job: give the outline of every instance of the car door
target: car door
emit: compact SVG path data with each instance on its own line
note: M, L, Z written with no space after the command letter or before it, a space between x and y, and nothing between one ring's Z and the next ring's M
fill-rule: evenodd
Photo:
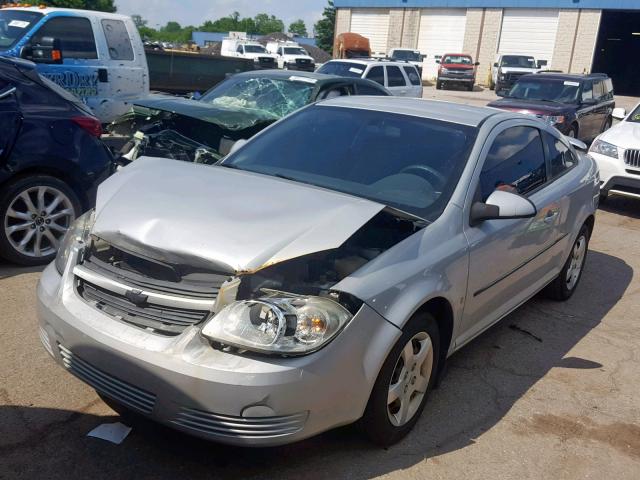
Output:
M416 98L421 98L423 92L422 85L422 81L416 67L414 66L403 66L402 69L411 86L409 96Z
M373 81L377 83L383 87L386 85L384 68L381 66L372 66L366 73L364 77L369 80Z
M400 67L392 65L385 66L386 70L387 84L387 89L395 96L410 96L411 90L407 84L407 80L401 70Z
M594 82L594 96L598 101L596 110L594 110L597 117L595 121L595 128L594 137L603 132L607 122L611 116L613 109L613 102L610 96L608 87L605 79Z
M36 46L42 43L43 38L50 37L60 41L62 52L62 64L38 64L38 72L74 94L90 107L96 107L99 103L99 98L106 98L109 94L106 69L100 68L94 30L89 19L82 16L72 16L58 15L50 18L34 33L30 41L31 46Z
M14 143L22 122L20 110L18 105L15 85L0 78L0 132L3 132L0 136L0 165L4 165L11 149Z
M463 344L510 312L540 289L555 276L563 254L559 240L559 224L563 214L556 189L549 184L545 151L540 129L534 124L516 120L503 123L493 131L485 144L471 186L465 211L469 213L474 202L484 202L494 190L505 190L525 196L536 205L537 213L533 219L504 219L490 220L471 227L466 221L465 231L469 244L469 273L463 321L463 331L457 343Z

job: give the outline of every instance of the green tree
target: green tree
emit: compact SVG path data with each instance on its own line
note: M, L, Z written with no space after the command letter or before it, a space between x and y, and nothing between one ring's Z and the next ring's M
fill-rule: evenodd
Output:
M300 19L290 24L289 29L288 29L290 33L303 37L307 37L308 35L307 29L305 23L302 19Z
M139 29L146 26L148 22L142 18L142 16L138 14L132 14L131 17L134 23L138 29Z
M333 0L328 0L328 6L324 9L323 18L316 23L314 29L318 47L331 54L333 53L333 48L335 28L336 10L334 6Z
M271 33L282 32L283 34L285 27L283 21L277 18L273 15L269 15L265 13L257 14L254 20L256 29L254 33L265 35Z
M116 7L114 4L114 0L44 0L38 3L45 4L54 7L81 9L102 11L107 12L116 12Z

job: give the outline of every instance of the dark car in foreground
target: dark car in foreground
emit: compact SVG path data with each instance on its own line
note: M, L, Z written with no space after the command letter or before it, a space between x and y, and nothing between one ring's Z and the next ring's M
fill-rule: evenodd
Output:
M113 157L100 140L101 124L78 99L38 74L33 63L23 60L0 57L0 222L0 256L17 264L32 265L48 263L53 259L64 234L78 216L94 204L97 186L113 172Z
M534 115L545 120L565 135L589 142L612 126L612 114L615 104L612 81L606 74L577 75L571 74L541 73L522 76L502 99L489 103L492 107Z
M341 77L310 72L296 72L268 70L239 73L221 83L196 100L166 95L153 95L135 102L133 109L108 127L111 137L131 140L120 149L126 160L133 160L144 155L210 164L215 163L228 153L235 142L248 139L278 120L309 104L322 100L343 96L360 95L389 96L389 92L377 83L366 79Z

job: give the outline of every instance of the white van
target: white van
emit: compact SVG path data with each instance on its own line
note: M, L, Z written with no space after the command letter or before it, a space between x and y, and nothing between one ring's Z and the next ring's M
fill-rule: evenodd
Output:
M38 72L79 97L103 123L108 123L124 113L130 108L130 100L149 94L149 74L144 48L137 29L130 17L115 14L83 10L41 7L12 7L0 9L0 55L27 59L36 62Z
M276 55L277 57L278 68L282 69L314 72L316 66L313 58L308 55L307 51L295 42L287 41L289 42L269 42L266 47L268 52Z
M275 69L277 65L277 55L268 52L264 46L255 41L240 39L231 37L223 39L221 50L221 56L252 59L258 69Z

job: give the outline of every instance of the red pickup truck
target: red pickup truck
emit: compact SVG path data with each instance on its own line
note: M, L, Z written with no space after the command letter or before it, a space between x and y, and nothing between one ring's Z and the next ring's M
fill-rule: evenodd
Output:
M478 62L473 62L472 56L465 54L445 54L436 62L440 64L438 71L436 86L437 89L442 89L443 85L448 84L460 84L466 87L467 90L472 91L475 83Z

